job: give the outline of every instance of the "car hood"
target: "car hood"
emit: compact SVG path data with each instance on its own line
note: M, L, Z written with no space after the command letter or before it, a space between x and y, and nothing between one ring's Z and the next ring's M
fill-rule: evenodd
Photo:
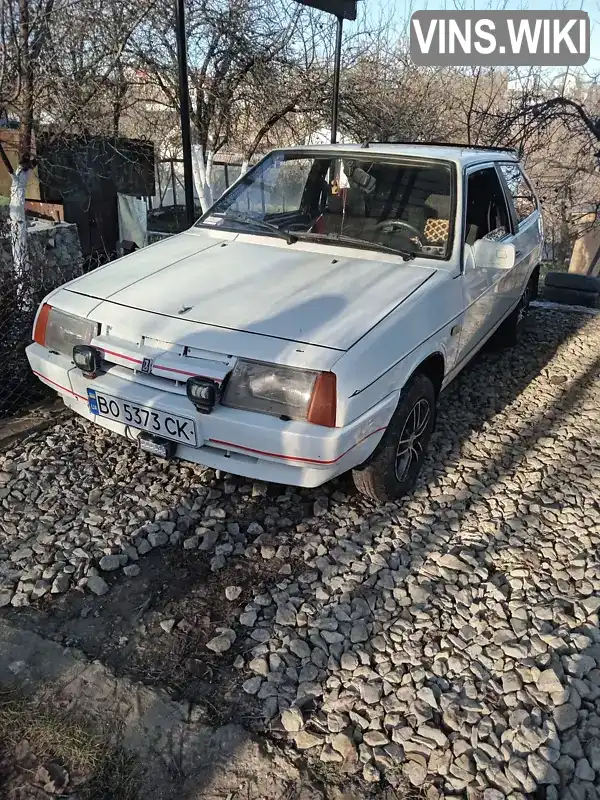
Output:
M327 253L322 249L307 249L300 243L290 246L282 242L265 244L247 237L220 239L211 234L186 233L137 252L75 280L65 287L68 291L131 308L225 329L241 331L345 351L425 282L436 271L431 268L380 260L370 251L365 258Z

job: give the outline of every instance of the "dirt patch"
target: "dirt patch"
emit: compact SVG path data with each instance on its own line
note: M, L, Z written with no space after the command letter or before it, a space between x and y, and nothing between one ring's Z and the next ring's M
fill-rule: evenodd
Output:
M50 698L30 700L14 691L2 691L0 695L0 796L9 800L41 800L53 796L75 796L80 800L100 800L109 797L113 800L138 800L138 769L134 758L112 744L109 732L104 735L90 729L89 724L75 718Z
M67 594L57 602L54 596L37 608L30 608L8 613L7 617L21 626L25 626L62 645L80 649L88 658L100 660L118 675L126 675L147 685L164 687L174 700L187 700L195 705L195 719L214 725L221 725L233 720L252 728L257 721L256 706L239 689L239 674L232 664L244 648L241 638L226 654L217 655L205 647L219 626L228 627L234 624L253 593L272 582L283 565L280 559L265 561L235 560L216 573L210 570L210 555L173 550L152 553L140 562L141 574L131 581L117 581L107 596L98 598L80 593ZM243 589L234 602L227 601L223 589L231 584ZM173 626L169 633L162 627L161 623Z
M34 433L38 433L45 430L68 416L71 412L66 409L62 400L48 399L47 402L33 406L12 417L0 418L0 452L18 441ZM39 386L44 386L38 380Z
M236 723L213 727L196 720L188 701L174 702L162 689L153 689L118 676L98 662L90 662L80 651L65 648L30 631L20 629L0 620L0 686L13 692L5 719L4 734L0 727L4 786L0 785L0 797L5 800L8 780L16 791L9 800L41 800L53 796L45 788L54 774L63 781L60 795L85 800L132 800L138 795L129 793L131 784L143 800L279 800L324 800L324 796L307 773L280 749L253 736ZM39 780L34 776L41 763L48 774L40 771ZM326 800L339 800L329 793ZM36 761L26 761L32 752ZM67 783L62 769L69 773Z

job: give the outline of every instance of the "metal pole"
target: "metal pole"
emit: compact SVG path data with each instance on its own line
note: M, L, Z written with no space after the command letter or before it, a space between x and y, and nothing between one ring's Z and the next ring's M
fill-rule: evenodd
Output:
M177 202L177 193L175 176L174 165L174 160L170 160L171 174L171 184L173 199L173 206L176 210ZM175 209L175 214L177 213Z
M338 112L340 74L341 64L341 55L343 24L343 17L338 16L337 21L335 55L334 65L333 88L331 127L331 141L334 145L337 140Z
M180 113L182 141L185 198L186 210L186 224L191 227L195 221L193 175L191 145L189 94L186 38L185 33L185 0L176 0L176 31L179 77Z

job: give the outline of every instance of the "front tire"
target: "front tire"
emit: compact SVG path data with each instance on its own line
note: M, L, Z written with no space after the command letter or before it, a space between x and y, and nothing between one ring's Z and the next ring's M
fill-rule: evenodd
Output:
M436 392L431 379L422 373L416 373L402 392L397 408L382 438L374 452L365 464L353 470L353 480L358 491L367 497L378 502L386 502L395 500L409 493L413 488L425 457L430 438L435 424L436 410Z

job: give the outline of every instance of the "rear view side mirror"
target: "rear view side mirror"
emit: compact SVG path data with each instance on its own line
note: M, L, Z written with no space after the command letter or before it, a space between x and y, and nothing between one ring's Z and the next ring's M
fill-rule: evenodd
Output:
M509 270L514 266L516 258L516 249L514 244L497 242L484 239L478 239L472 247L472 252L476 267L487 268L504 269Z

